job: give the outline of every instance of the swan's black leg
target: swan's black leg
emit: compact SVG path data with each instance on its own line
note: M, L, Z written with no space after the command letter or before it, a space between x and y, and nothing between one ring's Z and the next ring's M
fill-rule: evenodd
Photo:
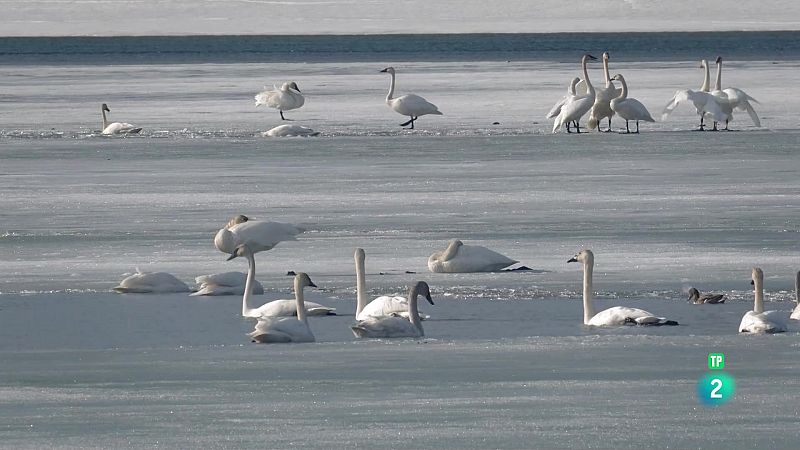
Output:
M730 131L728 127L729 121L727 118L725 124L725 129L723 130L727 131Z
M629 122L627 119L626 121L626 134L630 134L629 126Z
M634 133L639 134L639 122L640 121L636 120L636 132Z
M566 128L567 133L571 133L570 127L571 121L570 123L569 121L564 124Z
M280 114L282 120L286 120L283 114L283 111L281 110L279 110Z
M414 124L415 120L419 117L412 117L411 122L411 129L413 130L414 128Z
M580 134L581 133L580 130L579 123L577 120L575 124L576 132L576 133Z
M704 119L704 115L701 114L701 117L699 129L701 131L705 131Z
M612 117L608 117L608 127L607 132L611 132L612 131L611 118Z
M412 115L410 119L411 120L409 120L405 122L400 124L400 126L406 126L410 124L414 125L413 124L414 119Z
M715 121L714 120L712 131L718 131L717 126L717 122Z

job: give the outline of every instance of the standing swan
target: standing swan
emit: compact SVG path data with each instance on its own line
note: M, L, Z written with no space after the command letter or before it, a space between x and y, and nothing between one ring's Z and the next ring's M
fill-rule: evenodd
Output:
M787 330L784 312L774 310L764 311L763 298L763 270L755 266L752 271L751 283L754 287L754 309L745 313L739 326L739 333L776 333L788 331Z
M795 300L797 304L795 308L790 317L791 319L796 320L800 320L800 271L796 272L795 287Z
M409 311L409 316L407 320L398 315L394 315L379 317L369 317L363 320L358 320L351 328L355 336L361 338L386 338L409 337L420 337L424 336L424 332L418 310L418 296L423 295L430 304L434 304L431 297L429 287L427 283L423 281L419 281L411 287L408 295Z
M397 296L380 296L369 302L367 300L365 276L365 253L363 249L357 248L354 254L356 268L357 288L357 299L356 320L365 320L371 317L380 317L394 315L399 315L407 318L409 315L409 303L407 297ZM424 314L421 314L421 321L426 318Z
M282 120L287 120L282 112L300 108L304 103L304 98L295 82L286 82L279 88L273 86L275 90L265 90L255 95L255 107L263 105L274 109L278 109Z
M585 54L582 58L582 66L583 74L587 89L586 95L576 97L574 100L562 106L561 110L554 123L552 131L555 134L561 126L567 123L575 121L577 133L580 133L579 122L580 118L584 115L591 109L595 102L596 94L595 90L589 78L587 68L587 61L598 59L589 54Z
M609 52L604 52L602 56L603 68L605 87L596 89L596 98L593 106L590 112L587 126L591 129L598 128L599 131L600 123L603 118L608 118L608 128L606 132L612 131L611 120L615 112L609 103L620 95L620 90L615 87L611 81L608 64L609 58Z
M612 307L595 314L592 302L592 277L594 261L592 250L585 249L566 262L583 262L583 299L584 325L593 326L647 325L651 326L670 325L678 325L677 322L661 317L656 317L651 313L641 309L617 306Z
M733 120L732 113L734 109L745 110L749 115L755 126L759 127L761 126L759 117L750 103L751 100L756 103L760 103L738 88L727 88L722 91L721 84L722 58L718 57L716 61L717 67L717 72L715 84L715 90L711 92L717 99L726 115L725 125L725 130L728 130L728 122ZM716 122L713 127L716 131Z
M401 126L411 125L410 129L414 129L414 123L419 116L431 114L436 115L442 115L437 106L429 102L422 97L414 94L409 94L394 98L393 97L395 86L396 70L392 67L388 67L380 71L382 73L389 73L391 77L389 91L386 98L386 102L389 107L396 112L402 115L410 117L410 120L401 124Z
M106 112L111 112L106 103L101 104L102 124L102 135L127 134L138 134L143 129L140 127L136 127L128 123L116 122L110 123L107 118Z
M689 90L677 90L665 107L662 113L662 121L666 120L669 114L681 103L689 101L693 104L700 119L699 131L704 131L705 127L704 122L704 117L707 113L712 116L714 121L719 122L725 120L726 116L723 112L721 107L715 97L709 93L710 79L707 60L702 60L700 67L705 70L703 83L699 91Z
M252 253L270 250L283 241L297 240L295 236L305 231L303 228L290 224L266 221L250 220L246 215L238 215L233 218L221 229L216 234L214 240L215 247L223 253L232 254L239 245L247 245Z
M624 78L621 74L617 74L611 79L621 82L621 91L618 97L611 100L610 104L610 108L626 121L626 133L631 133L629 127L629 120L636 120L636 129L635 133L639 134L639 121L655 122L644 105L636 99L627 97L628 91L627 85Z
M444 273L460 273L491 272L498 271L509 266L519 262L482 246L464 245L462 241L455 239L450 241L448 247L443 251L438 251L431 254L428 260L428 267L431 272Z
M570 82L566 95L564 96L557 102L554 105L548 113L546 117L548 119L557 117L560 113L563 105L567 104L574 100L577 97L576 92L576 85L580 82L580 78L574 77ZM569 128L571 124L569 121L565 125L567 129L567 132L570 132Z

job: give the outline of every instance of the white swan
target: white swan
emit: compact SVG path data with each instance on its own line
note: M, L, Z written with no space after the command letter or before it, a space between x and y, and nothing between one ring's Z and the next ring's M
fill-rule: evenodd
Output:
M755 266L752 271L751 283L754 287L754 309L745 313L739 326L739 333L777 333L787 331L786 320L786 313L783 311L769 310L771 311L764 311L763 290L763 270Z
M704 117L706 114L710 115L714 121L720 122L725 120L726 116L723 112L716 98L709 93L710 78L707 60L702 60L700 67L704 69L704 80L699 91L689 90L677 90L662 112L662 121L666 120L668 116L680 103L691 102L694 106L698 115L700 115L700 121L699 130L705 130Z
M243 295L245 291L246 279L246 274L241 272L225 272L216 274L204 275L196 277L195 281L198 286L198 290L189 295L194 296L211 296L234 295ZM254 280L253 287L253 294L260 295L264 293L263 286L259 282Z
M728 123L733 120L733 109L743 110L747 112L756 127L760 127L761 125L759 117L750 103L751 100L756 103L760 103L738 88L727 88L723 90L721 86L722 58L718 57L716 61L717 69L715 89L710 93L716 97L726 116L725 125L725 130L728 130ZM714 130L718 129L714 123Z
M795 300L797 304L794 310L791 314L790 319L796 320L800 320L800 271L796 272L795 287Z
M302 137L313 136L318 136L320 133L310 128L298 125L290 124L277 126L267 131L262 133L262 136L269 137L294 137L298 136Z
M297 304L295 300L289 300L281 299L268 302L256 308L250 307L250 301L253 294L253 286L257 283L255 280L255 265L254 252L250 251L247 245L240 245L228 259L229 261L237 257L244 256L248 261L249 266L243 294L242 307L242 316L247 317L261 319L269 317L278 317L297 316ZM318 316L329 315L335 315L335 308L329 308L314 302L304 302L305 310L308 315ZM296 274L295 279L295 288L298 279Z
M589 117L587 123L588 128L592 129L599 128L601 120L608 117L608 127L607 132L612 131L611 120L615 112L610 106L610 102L620 95L620 90L615 87L611 81L608 64L609 56L608 52L604 52L602 56L603 68L605 87L596 88L596 96L594 104L589 113Z
M411 287L408 295L409 311L409 315L408 319L402 317L398 315L394 315L378 317L369 317L363 320L358 320L351 328L355 336L361 338L386 338L409 337L420 337L424 336L424 332L418 310L418 295L423 295L432 306L434 304L431 297L428 284L423 281L419 281Z
M391 109L399 114L410 117L410 120L401 124L401 126L411 125L410 129L414 129L414 123L419 116L432 114L435 115L442 115L437 106L429 102L422 97L415 94L409 94L394 98L393 97L395 86L396 70L392 67L388 67L380 71L382 73L389 73L391 77L389 91L386 98L386 103Z
M409 316L409 304L406 297L398 296L381 296L376 298L369 302L367 300L365 273L365 251L358 247L355 251L354 256L356 267L357 289L357 297L356 320L365 320L371 317L380 317L394 315L399 315L406 318ZM421 321L430 317L420 313Z
M592 279L594 260L593 253L587 249L577 254L566 262L583 262L583 299L584 325L601 327L606 326L639 325L657 326L664 325L679 325L676 321L669 320L665 318L656 316L651 313L641 309L617 306L612 307L595 314L592 301L593 292L592 287Z
M576 85L580 82L580 78L574 77L570 82L568 87L567 94L557 101L547 114L545 118L554 118L559 115L564 104L566 104L572 101L577 97L576 90ZM574 123L567 122L565 125L568 132L570 132L569 127Z
M290 224L268 221L250 220L247 216L237 215L215 234L214 243L217 249L224 253L232 254L239 245L247 245L251 252L255 253L272 249L280 242L285 241L296 240L296 235L305 232L303 228Z
M462 241L455 239L450 241L448 247L443 251L438 251L431 254L428 260L428 267L431 272L444 273L459 273L490 272L497 271L519 262L482 246L464 245Z
M283 112L300 108L304 103L304 98L295 82L285 82L280 88L273 86L275 90L268 90L265 86L265 90L256 94L254 98L256 107L263 105L274 109L278 109L282 120L287 120L284 116Z
M259 317L254 331L248 334L254 342L263 343L291 343L314 342L315 338L308 324L303 291L303 287L317 287L306 273L298 272L294 278L295 301L295 310L298 311L297 317Z
M702 294L695 288L693 287L689 289L689 301L695 304L724 304L726 299L724 294L714 294L710 293Z
M644 105L636 99L627 97L628 91L627 85L624 78L621 74L617 74L611 79L621 82L621 90L619 96L610 101L610 108L626 121L626 132L631 133L629 129L629 121L633 119L636 123L636 129L635 133L639 133L639 121L655 122ZM610 128L610 116L609 118L609 130Z
M187 292L191 289L184 283L171 274L164 272L142 272L137 268L137 273L131 275L123 279L118 286L114 287L113 290L119 293L168 293Z
M116 122L110 123L107 118L106 112L111 112L106 103L101 104L102 124L102 135L127 134L138 134L143 129L140 127L136 127L128 123Z
M579 122L580 118L588 112L594 104L596 96L595 88L592 85L588 75L587 66L587 61L598 59L586 53L582 58L582 67L585 84L588 92L584 95L575 97L573 100L563 105L559 114L554 123L552 132L556 133L561 126L569 122L576 122L576 128L578 133L580 133Z

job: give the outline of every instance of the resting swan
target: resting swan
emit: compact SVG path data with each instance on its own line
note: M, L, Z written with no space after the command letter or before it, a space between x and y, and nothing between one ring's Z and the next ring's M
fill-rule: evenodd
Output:
M641 309L617 306L612 307L595 314L592 302L592 280L594 257L591 250L584 249L566 262L583 262L583 299L584 325L601 327L606 326L639 325L655 326L666 325L678 325L677 322L661 317L656 317L651 313Z
M228 259L231 260L237 257L243 256L247 258L249 265L243 296L242 311L242 316L260 319L267 317L277 317L296 316L298 312L296 308L297 304L295 300L275 300L264 304L256 308L252 308L249 303L253 292L253 286L255 283L255 263L254 254L247 245L240 245ZM335 308L329 308L314 302L304 302L307 314L315 316L330 315L335 315Z
M136 127L128 123L116 122L110 123L107 118L106 112L111 112L106 103L101 104L102 124L102 135L127 134L138 134L143 129L140 127Z
M709 93L710 78L707 60L701 60L700 67L704 69L704 80L699 91L689 90L677 90L665 107L662 113L662 121L666 120L669 114L681 103L689 101L693 104L700 119L699 131L705 130L704 119L706 114L712 116L714 121L719 122L725 120L726 116L716 98Z
M365 276L365 251L358 247L355 251L354 256L356 267L357 289L357 299L356 320L365 320L371 317L380 317L394 315L399 315L406 318L409 316L409 305L407 297L397 296L380 296L369 302L367 300ZM420 313L421 320L425 320L429 317Z
M320 133L310 128L298 125L290 124L283 125L277 126L261 134L266 137L299 137L318 136Z
M233 218L221 229L216 234L214 240L215 247L223 253L232 254L239 245L247 245L252 253L270 250L283 241L297 240L295 236L305 231L303 228L290 224L266 221L250 220L246 215L238 215Z
M137 273L131 275L123 279L118 286L114 287L113 290L119 293L168 293L187 292L191 289L184 283L171 274L164 272L143 272L137 267Z
M755 266L752 271L751 283L754 287L754 309L745 313L739 326L739 333L778 333L787 331L786 320L786 315L784 311L775 311L777 310L764 311L763 298L763 270Z
M598 59L589 54L585 54L582 58L582 68L587 90L586 94L575 98L570 102L562 106L561 110L554 123L552 131L555 134L561 126L570 122L576 122L576 132L580 133L579 123L580 118L588 112L594 104L596 97L596 92L589 78L587 68L587 61Z
M256 325L254 331L248 334L254 342L263 343L291 343L314 342L315 338L308 324L303 292L303 287L317 287L306 273L300 272L296 274L294 281L295 299L295 309L298 313L297 317L259 317Z
M610 108L626 121L626 133L631 133L629 126L629 121L633 119L636 123L636 129L635 133L639 134L639 121L655 122L647 109L641 102L634 98L627 98L628 90L626 82L622 74L617 74L611 79L621 82L621 90L619 96L610 101Z
M609 103L620 95L620 89L617 89L611 81L608 64L609 58L609 52L604 52L602 56L603 68L605 87L597 88L595 101L589 113L589 118L587 122L588 128L593 129L598 128L599 131L600 123L604 118L608 118L608 128L606 132L612 131L611 120L615 112Z
M391 109L399 114L410 117L411 119L399 125L402 126L411 125L410 129L414 129L414 123L419 116L432 114L433 115L442 115L437 106L429 102L422 97L415 94L409 94L393 98L395 88L396 72L393 67L388 67L380 71L382 73L389 73L391 77L389 91L386 97L386 103Z
M273 86L275 90L265 90L255 95L255 107L263 105L274 109L278 109L282 120L287 120L282 112L300 108L304 103L304 98L295 82L285 82L280 88Z
M434 304L431 297L429 287L427 283L423 281L419 281L411 287L408 295L409 311L409 315L408 319L402 317L398 315L393 315L378 317L369 317L363 320L358 320L351 328L355 336L361 338L387 338L410 337L420 337L424 336L424 332L418 310L418 296L423 295L430 304Z
M451 240L447 248L443 251L434 252L429 258L428 263L428 267L431 272L444 273L458 273L491 272L500 270L518 262L503 255L481 246L464 245L459 239Z
M791 319L796 320L800 320L800 271L796 272L795 287L795 300L797 304L795 308L790 317Z
M246 274L241 272L225 272L222 273L199 276L195 278L195 282L199 286L197 291L189 295L192 296L211 296L234 295L243 295L245 291L246 279ZM263 285L254 279L253 286L253 294L260 295L264 293Z
M724 304L726 299L724 294L712 294L710 293L702 294L695 288L693 287L689 289L689 301L695 304Z

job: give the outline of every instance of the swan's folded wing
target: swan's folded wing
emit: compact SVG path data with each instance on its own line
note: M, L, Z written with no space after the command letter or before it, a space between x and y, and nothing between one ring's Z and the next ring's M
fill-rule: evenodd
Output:
M569 98L568 96L564 96L557 102L554 105L548 113L547 112L546 118L553 118L557 117L560 113L562 107L568 99Z

